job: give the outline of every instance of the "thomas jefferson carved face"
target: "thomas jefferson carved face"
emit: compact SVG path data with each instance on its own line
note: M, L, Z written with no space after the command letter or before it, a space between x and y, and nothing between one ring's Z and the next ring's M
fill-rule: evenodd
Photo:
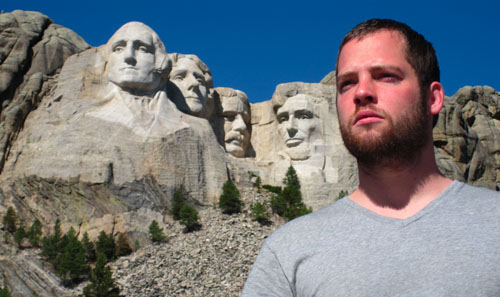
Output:
M225 134L224 139L226 151L230 154L236 157L244 157L249 141L250 135L248 127L250 120L248 101L244 93L238 91L232 94L235 95L229 97L221 96L222 110L222 114L224 118L224 130Z
M113 83L125 90L133 93L138 92L147 92L156 89L159 85L161 80L155 68L156 61L155 48L153 40L153 31L141 23L133 22L125 25L121 28L113 35L108 43L110 52L108 60L109 66L108 79Z
M182 95L189 109L189 113L197 116L201 114L205 111L207 102L209 95L209 87L204 71L199 67L195 60L187 56L181 57L174 63L170 76L170 81L177 86L181 94L178 92L174 96ZM179 100L179 98L172 98L175 100Z
M302 160L307 159L310 155L310 150L309 146L312 141L313 133L316 129L318 121L314 114L313 104L307 95L300 94L289 98L277 111L277 117L279 125L279 132L285 144L285 152L289 155L292 160Z

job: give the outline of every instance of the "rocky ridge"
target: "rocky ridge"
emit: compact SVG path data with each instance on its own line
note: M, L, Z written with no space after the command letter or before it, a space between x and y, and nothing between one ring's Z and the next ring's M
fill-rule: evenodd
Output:
M120 258L111 265L117 282L125 296L239 296L251 267L265 238L272 233L279 223L268 226L263 226L249 217L248 213L229 215L222 214L220 209L209 207L200 211L200 219L204 224L202 230L187 234L183 233L183 228L176 222L167 224L169 237L168 242L160 245L151 245L141 249L131 256Z
M251 203L269 201L270 193L265 190L258 191L254 188L247 188L240 193L245 204L243 213L230 215L222 214L221 210L215 207L203 207L199 212L202 229L191 233L184 233L184 227L170 217L162 226L168 239L164 243L158 244L140 243L145 245L130 255L120 258L110 264L115 281L120 288L122 296L239 296L249 272L265 238L285 222L281 217L273 216L271 225L261 225L249 216ZM73 289L65 288L55 275L49 271L42 262L39 249L28 249L21 251L0 241L0 248L5 256L16 261L8 261L0 256L0 287L8 280L11 287L15 284L15 294L30 296L35 292L41 297L49 296L68 297L81 295L86 282ZM28 265L29 269L22 268L21 265Z

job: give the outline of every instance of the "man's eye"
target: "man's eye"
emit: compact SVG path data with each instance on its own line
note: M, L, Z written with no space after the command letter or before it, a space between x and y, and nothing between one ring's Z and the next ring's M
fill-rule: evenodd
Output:
M386 82L395 82L399 80L399 78L395 75L391 73L383 73L378 76L379 80Z
M312 115L305 113L304 113L297 115L297 118L300 119L311 119L312 117Z
M279 118L278 116L278 122L281 123L288 120L288 117L284 116L280 116Z
M224 117L226 121L230 121L230 122L234 121L235 117L234 115L228 115L224 116Z
M205 84L205 80L204 77L200 76L195 76L196 79L199 83L204 85Z
M124 50L124 47L122 46L117 46L113 48L113 52L120 52Z
M147 53L149 52L149 49L145 46L140 46L138 49L139 51Z
M346 81L341 82L339 88L339 90L341 93L346 91L350 89L354 84L354 81L350 80L346 80Z
M176 75L171 79L174 80L182 80L185 78L181 75Z

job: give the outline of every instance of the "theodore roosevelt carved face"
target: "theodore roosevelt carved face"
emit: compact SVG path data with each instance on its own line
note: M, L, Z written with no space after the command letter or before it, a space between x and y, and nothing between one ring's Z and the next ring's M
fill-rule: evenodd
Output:
M282 106L277 109L276 114L278 122L279 132L285 145L285 152L289 155L292 160L303 160L309 158L310 154L310 145L313 141L314 132L318 127L318 119L314 112L314 105L310 96L301 94L288 98Z
M164 46L158 36L152 29L140 22L129 22L121 27L110 39L107 44L108 52L108 79L123 90L131 93L138 94L151 92L159 88L162 81L162 75L167 74L170 69L170 62L166 54Z
M250 135L249 129L250 119L250 108L247 95L245 93L238 90L234 90L229 88L217 88L217 92L219 93L222 107L222 115L224 119L224 142L226 151L230 154L236 157L244 157L249 143Z

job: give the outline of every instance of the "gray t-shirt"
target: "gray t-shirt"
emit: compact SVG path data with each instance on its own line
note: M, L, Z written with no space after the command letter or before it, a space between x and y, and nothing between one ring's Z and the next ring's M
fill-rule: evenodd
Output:
M438 296L500 296L500 194L486 189L478 188L454 181L444 192L418 213L407 219L394 219L378 215L345 198L328 207L292 221L281 227L266 240L245 284L242 296Z

